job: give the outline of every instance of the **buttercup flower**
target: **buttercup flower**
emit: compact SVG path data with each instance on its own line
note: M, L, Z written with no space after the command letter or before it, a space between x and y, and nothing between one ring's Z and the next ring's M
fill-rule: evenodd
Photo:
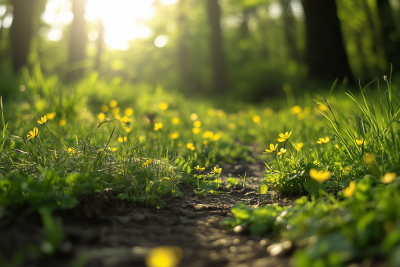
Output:
M288 141L292 133L292 130L290 133L286 132L285 134L281 133L279 134L280 138L277 139L279 143L280 142L284 142Z
M200 167L198 164L194 169L199 172L205 170L205 167Z
M318 138L320 139L316 142L319 144L324 144L328 143L330 139L327 137L323 138Z
M193 134L198 134L200 132L200 128L193 128L192 130Z
M52 113L47 113L46 116L48 120L49 120L53 119L56 115L56 112L50 112Z
M155 123L154 130L157 131L163 128L163 125L160 121L159 123Z
M132 108L129 107L125 109L124 114L127 116L129 116L133 115L134 112Z
M169 106L168 103L162 102L159 104L159 108L162 110L167 110Z
M172 119L172 123L176 125L177 124L179 124L180 120L179 118L175 117Z
M260 116L256 115L252 117L253 122L255 123L259 123L261 120Z
M116 100L112 100L109 102L109 106L112 108L114 108L118 105L118 101Z
M27 133L27 138L30 139L36 138L38 135L38 128L34 127L32 131L29 131L28 135Z
M98 118L101 122L102 121L105 119L105 114L102 112L98 114Z
M320 171L313 169L312 168L309 172L310 177L319 182L322 182L329 179L331 176L332 175L331 172L327 171L320 170Z
M356 183L353 181L352 180L349 184L349 187L345 188L343 191L344 196L346 197L350 197L354 194L356 187Z
M265 149L265 152L262 153L273 153L277 150L278 144L275 145L275 146L272 144L270 144L270 149Z
M303 143L297 143L295 147L296 150L299 151L302 149L303 145Z
M173 139L177 139L179 137L179 133L175 131L175 132L170 135L170 138Z
M366 140L364 139L360 139L362 140L356 140L357 145L362 146L363 144L366 145Z
M187 143L186 147L191 150L194 151L195 149L194 145L192 144L194 143Z
M281 147L280 152L277 153L277 155L282 155L286 153L286 149L282 148Z
M216 174L220 174L222 172L222 168L218 168L214 167L214 169L212 169L212 173Z
M42 117L36 122L41 125L41 124L45 124L47 121L47 116L46 115Z
M199 128L201 126L201 122L199 121L195 121L193 124L193 125L195 128Z
M392 182L397 176L397 174L393 172L388 172L390 173L387 173L383 176L381 177L381 181L386 184L388 184Z

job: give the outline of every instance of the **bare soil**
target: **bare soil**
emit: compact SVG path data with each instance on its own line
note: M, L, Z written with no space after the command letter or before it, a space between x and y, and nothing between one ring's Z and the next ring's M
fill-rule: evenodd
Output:
M149 250L157 246L179 246L183 252L183 258L179 266L203 267L236 266L244 267L257 266L289 266L290 256L271 257L266 248L274 242L266 238L250 236L247 232L237 233L220 228L219 223L224 217L231 216L230 208L239 201L245 201L253 205L258 204L261 200L257 190L260 181L264 178L265 166L263 162L249 163L241 160L231 164L219 163L223 170L222 180L226 181L227 177L242 175L247 171L246 186L245 190L239 186L234 189L227 189L217 197L209 194L202 198L197 197L193 192L193 187L188 185L182 186L183 197L172 197L165 200L167 204L163 209L137 208L128 202L117 199L116 193L111 190L85 196L77 207L69 211L55 214L62 218L65 235L62 252L56 255L43 258L27 258L22 265L33 267L58 266L79 266L74 264L82 262L82 266L95 267L146 266L144 260ZM16 214L9 214L0 221L0 250L8 259L20 248L28 244L39 245L45 233L40 217L32 214L28 215L23 211ZM274 198L272 193L264 202L288 205L290 201Z

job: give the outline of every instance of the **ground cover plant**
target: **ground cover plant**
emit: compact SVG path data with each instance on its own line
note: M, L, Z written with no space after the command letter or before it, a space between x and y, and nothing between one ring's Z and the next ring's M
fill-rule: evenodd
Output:
M341 266L349 262L387 258L394 267L398 262L396 254L400 240L397 227L399 216L393 207L398 201L399 148L397 116L399 112L398 88L385 77L384 84L378 79L360 90L344 93L333 85L330 93L323 97L306 95L302 99L293 95L288 85L283 86L288 99L276 101L274 105L263 103L258 106L241 103L222 105L220 98L213 102L187 99L179 94L166 93L161 86L130 85L117 78L107 82L99 80L96 72L72 87L57 80L57 76L45 78L36 67L32 72L26 71L18 93L13 99L2 100L2 110L0 197L0 217L6 218L15 212L39 213L48 232L39 246L22 251L41 257L63 251L61 223L51 217L51 213L77 208L82 199L91 194L112 191L119 200L128 202L137 207L161 209L166 206L166 199L184 197L190 192L200 199L208 196L219 197L221 193L237 188L246 190L246 172L221 179L225 165L241 160L250 166L260 158L265 162L266 175L256 189L259 196L255 207L241 202L232 207L233 217L225 218L220 225L239 232L248 229L252 234L269 237L281 242L267 247L272 256L282 255L284 251L296 249L293 263L297 266ZM277 198L287 197L295 199L291 206L265 205L267 194L273 192ZM16 254L15 266L25 258ZM190 191L183 190L184 186L190 186ZM177 254L163 251L167 255Z

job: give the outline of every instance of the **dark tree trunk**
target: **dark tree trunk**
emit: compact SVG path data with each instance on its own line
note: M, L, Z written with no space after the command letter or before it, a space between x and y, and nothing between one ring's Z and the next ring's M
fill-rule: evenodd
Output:
M82 64L86 57L85 52L86 39L87 39L85 27L86 23L84 18L85 8L87 0L72 0L72 11L74 15L70 30L69 44L68 63L70 64L72 71L68 75L68 79L75 79L83 77L84 71L83 66L78 66L80 65L76 63L82 62Z
M296 24L293 12L291 6L291 0L281 0L281 4L283 8L283 13L284 31L288 49L288 54L290 59L292 60L299 61L300 59L298 48L296 42Z
M212 78L212 86L213 92L219 94L227 91L226 73L225 66L225 57L223 49L223 42L221 33L220 18L220 8L218 0L207 0L207 8L208 18L211 34L210 38L210 42Z
M391 7L389 1L390 0L377 0L377 5L380 22L381 30L381 36L382 36L384 51L385 49L386 60L388 64L393 64L394 68L398 72L400 68L400 54L399 50L400 46L400 37L397 31L392 13Z
M12 51L12 59L13 69L15 73L19 72L21 68L27 64L27 57L29 53L31 40L33 33L33 21L34 11L36 6L37 0L14 0L10 3L13 5L13 22L11 26L10 33L10 39Z
M105 30L102 19L101 21L100 19L98 33L98 37L96 41L97 51L95 59L95 63L94 68L96 71L99 71L101 62L101 56L103 52L104 46L104 32Z
M337 78L344 81L354 82L354 80L349 65L344 47L342 35L339 20L337 14L337 8L335 0L303 0L303 4L306 21L306 40L307 44L306 51L306 61L308 65L309 77L316 79L326 79L333 80Z

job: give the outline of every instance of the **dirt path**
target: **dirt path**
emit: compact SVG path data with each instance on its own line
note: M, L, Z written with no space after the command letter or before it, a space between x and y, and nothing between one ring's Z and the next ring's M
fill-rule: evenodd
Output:
M238 266L242 267L253 266L289 266L289 258L270 257L266 249L271 244L271 240L252 237L245 233L234 233L223 229L218 225L222 219L230 215L230 208L239 201L245 201L251 204L256 204L260 198L257 192L258 185L264 176L265 167L263 161L256 164L249 164L243 161L238 161L231 165L220 163L223 170L222 181L231 176L237 177L247 171L246 190L241 189L226 191L217 197L209 194L202 198L197 197L190 186L182 186L184 196L168 199L166 207L160 210L153 209L135 208L129 203L118 200L112 191L95 194L85 197L75 209L58 215L63 219L65 235L64 253L53 257L39 260L32 259L27 261L23 266L72 266L80 258L86 257L88 261L85 266L113 266L145 266L144 259L150 248L163 245L178 246L183 250L183 260L179 266L209 267L214 266ZM11 255L16 248L28 244L38 244L43 236L44 231L39 216L18 214L0 221L0 249L7 255ZM288 201L280 200L280 204L287 205ZM279 202L271 199L266 202Z

